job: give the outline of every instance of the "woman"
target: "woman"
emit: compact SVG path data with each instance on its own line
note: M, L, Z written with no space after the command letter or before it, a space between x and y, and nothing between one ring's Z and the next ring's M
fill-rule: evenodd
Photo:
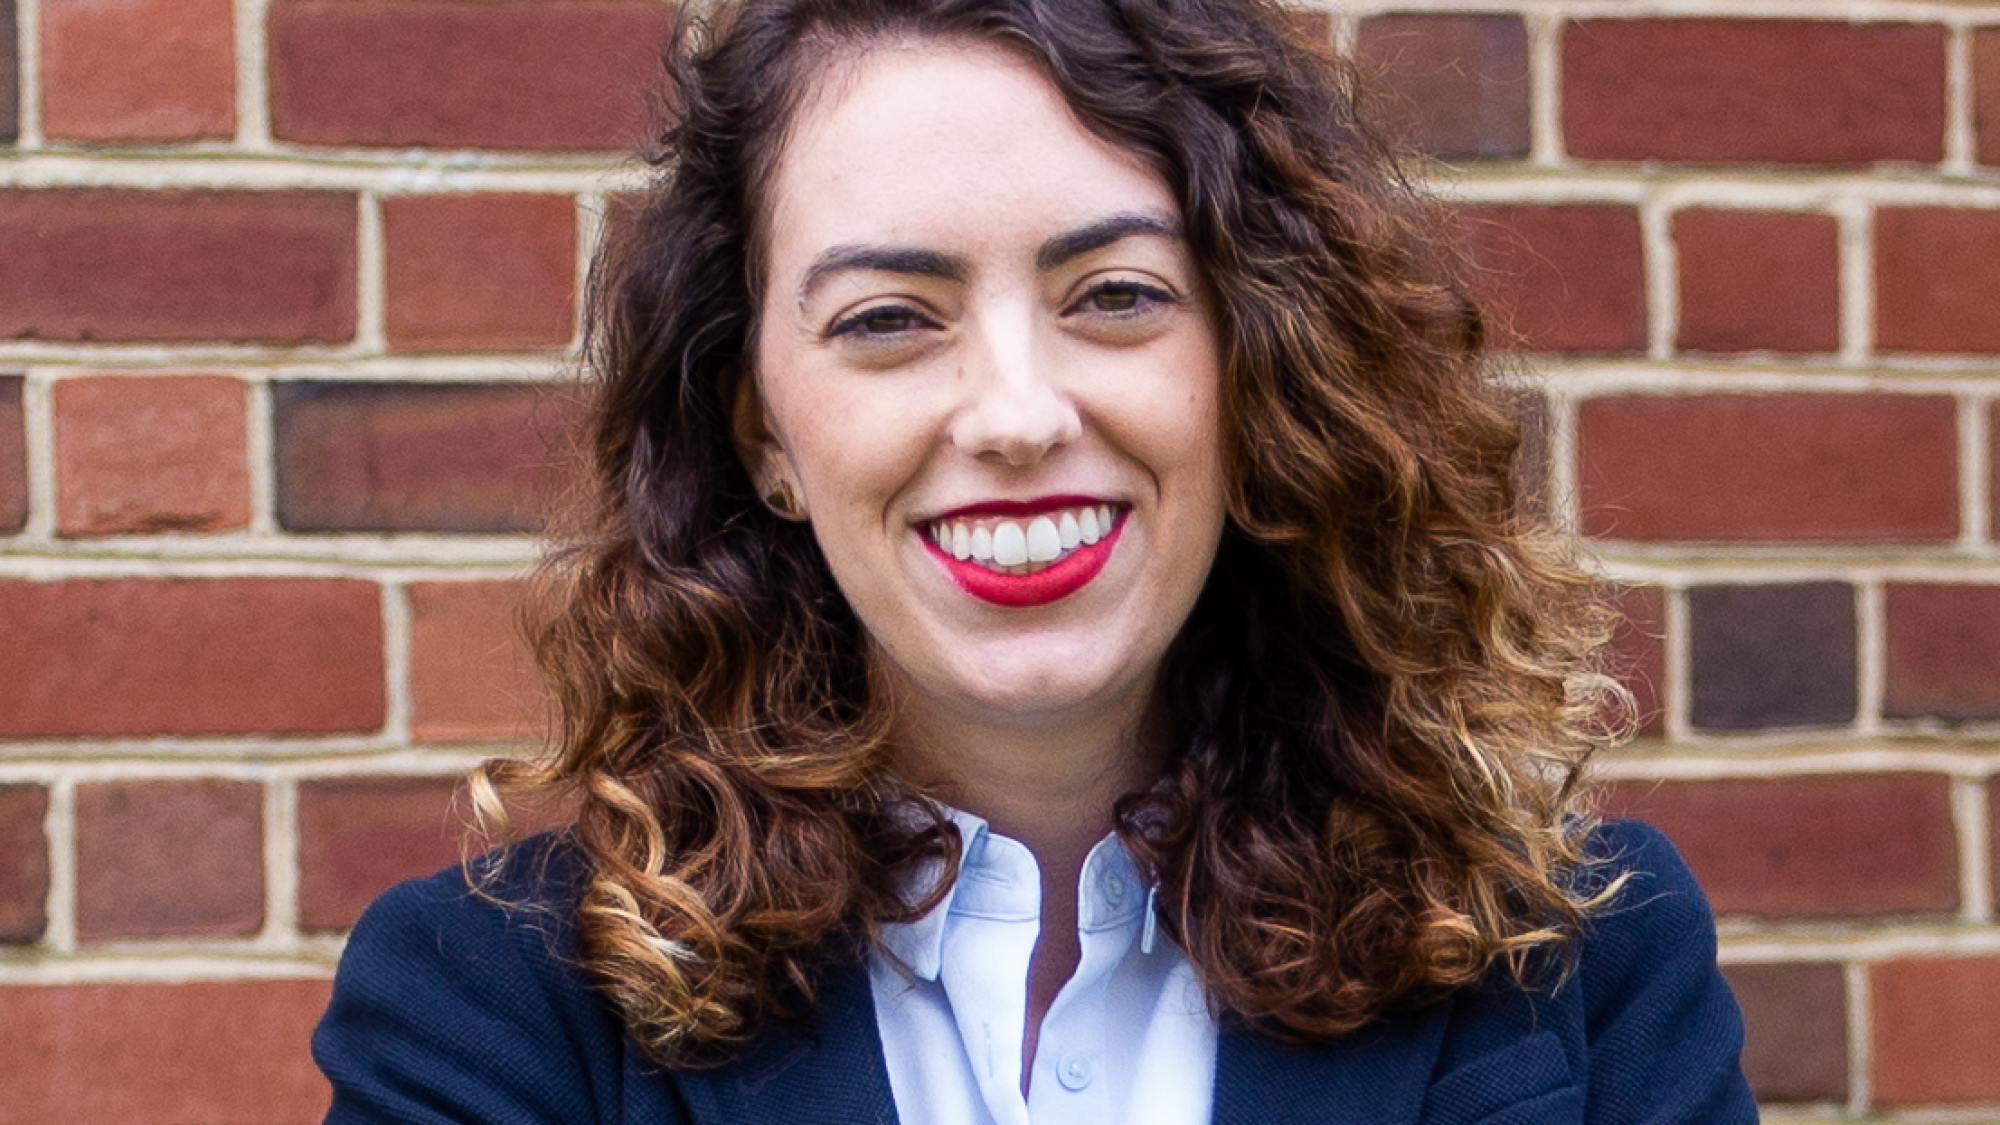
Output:
M331 1120L1016 1121L1754 1121L1707 908L1670 847L1638 826L1594 827L1576 808L1576 778L1608 711L1587 670L1599 629L1587 582L1521 512L1509 473L1519 436L1483 383L1479 324L1432 207L1358 120L1348 79L1260 0L737 0L677 41L675 111L654 185L597 264L590 331L596 387L594 523L545 567L550 609L537 646L566 718L563 745L546 763L489 763L474 791L497 818L496 790L568 790L579 800L575 826L475 864L476 894L454 873L392 891L355 930L315 1049L336 1090Z

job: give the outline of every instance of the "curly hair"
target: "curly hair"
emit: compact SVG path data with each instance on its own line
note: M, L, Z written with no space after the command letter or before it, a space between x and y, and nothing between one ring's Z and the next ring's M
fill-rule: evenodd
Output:
M825 959L933 906L898 897L913 863L956 863L959 840L939 817L912 824L913 790L889 771L883 701L871 699L863 633L806 528L766 511L731 439L731 403L753 360L760 220L788 126L833 58L891 40L976 41L1012 52L1037 67L1090 131L1149 162L1180 200L1186 239L1214 297L1222 352L1229 519L1212 572L1160 675L1171 748L1161 783L1118 802L1117 833L1158 886L1161 922L1187 953L1217 1014L1283 1038L1319 1040L1481 979L1498 966L1523 983L1564 949L1593 900L1577 878L1588 821L1577 804L1583 761L1614 733L1620 693L1590 665L1606 626L1594 584L1518 494L1512 468L1522 437L1494 380L1448 212L1409 181L1401 156L1366 122L1353 69L1298 37L1269 0L730 0L683 20L668 49L670 121L649 157L652 181L612 223L588 290L591 487L579 521L542 565L534 648L564 717L560 744L539 760L493 760L474 775L476 805L504 824L500 793L565 789L578 803L571 835L591 871L580 905L581 957L640 1043L683 1065L724 1054L805 1003Z

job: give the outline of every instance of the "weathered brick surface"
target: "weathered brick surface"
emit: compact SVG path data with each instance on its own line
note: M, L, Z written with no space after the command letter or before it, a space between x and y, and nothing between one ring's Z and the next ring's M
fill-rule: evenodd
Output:
M0 621L8 622L7 643L0 646L0 738L373 731L383 722L385 693L378 586L366 581L327 579L130 579L0 580Z
M1741 730L1838 725L1853 721L1857 706L1855 593L1846 583L1823 583L1699 586L1688 591L1691 668L1690 719L1695 727L1716 730Z
M425 531L475 533L522 532L537 528L553 478L549 455L567 416L557 394L531 385L418 385L300 382L280 384L275 389L277 506L279 524L292 531Z
M234 46L231 0L41 0L41 72L43 128L49 137L72 141L169 141L229 137L235 130Z
M2000 27L1979 28L1972 34L1974 119L1976 134L1977 159L1984 165L2000 166Z
M1381 16L1361 21L1356 34L1356 51L1364 66L1379 79L1392 103L1389 111L1401 123L1410 142L1425 151L1444 157L1521 158L1530 145L1527 39L1524 23L1513 15L1449 14Z
M1892 584L1885 589L1886 620L1884 713L1891 717L1923 717L1956 720L2000 720L2000 585Z
M1641 735L1656 735L1664 730L1664 699L1666 671L1665 638L1666 626L1665 591L1657 587L1636 586L1620 590L1617 603L1622 619L1610 645L1609 664L1611 671L1632 694Z
M250 517L245 388L239 379L216 376L186 377L113 377L65 379L55 389L58 528L67 535L98 535L141 532L229 530L244 527Z
M548 702L515 620L522 596L520 585L509 581L415 583L409 587L411 731L416 738L427 741L537 740L549 728Z
M0 191L0 323L0 337L72 341L250 341L293 343L345 341L354 335L357 212L353 195L323 191L158 191L82 189Z
M18 37L14 4L0 4L0 143L12 143L18 135Z
M645 138L646 92L653 86L670 9L648 0L581 0L557 4L496 4L473 0L280 0L271 9L269 26L273 130L283 140L315 145L361 145L532 150L628 150Z
M1742 1010L1745 1024L1744 1072L1760 1102L1835 1102L1845 1099L1848 1085L1848 1057L1844 971L1839 964L1805 962L1724 966L1724 972Z
M2000 352L2000 316L1993 315L1995 293L2000 293L2000 210L1889 207L1878 210L1875 220L1876 343L1880 349L1926 353Z
M1480 270L1480 295L1495 343L1530 351L1618 353L1642 350L1645 342L1646 307L1638 214L1630 207L1602 205L1467 206L1461 213L1466 241Z
M19 376L0 376L0 534L15 532L24 527L29 511L29 503L23 407L24 380Z
M308 1038L330 992L327 980L294 980L12 985L0 989L0 1074L0 1125L34 1125L46 1122L117 1122L131 1125L307 1125L323 1116L331 1093L310 1061Z
M459 860L463 818L470 810L452 806L459 782L453 778L378 778L321 779L300 784L298 799L299 881L299 924L307 930L342 930L351 926L371 900L397 882L430 873Z
M76 795L77 934L83 940L191 935L249 934L258 931L264 919L263 788L255 783L202 779L114 782L80 785Z
M1711 352L1773 351L1826 353L1839 347L1839 261L1837 221L1830 215L1697 209L1676 214L1671 229L1678 257L1679 321L1677 343L1683 349Z
M1690 395L1598 398L1581 404L1578 425L1578 481L1584 533L1605 539L1765 542L1947 540L1959 532L1955 404L1946 397L1906 395Z
M561 346L573 336L576 265L575 204L570 196L490 195L408 196L384 201L383 222L387 251L387 335L392 347L414 350Z
M1887 161L1934 162L1943 157L1945 106L1945 33L1941 25L1722 19L1606 19L1571 22L1563 29L1561 70L1564 140L1569 154L1591 160L1846 165Z
M46 908L50 877L49 852L44 826L48 803L48 792L43 786L28 784L0 785L0 942L34 941L42 937L46 924Z
M1898 959L1869 967L1873 1013L1873 1088L1878 1102L1890 1106L2000 1102L2000 1068L1993 1064L2000 1055L2000 958L1990 957Z
M1700 781L1620 782L1606 795L1608 811L1649 821L1666 832L1687 860L1719 914L1777 917L1810 916L1841 917L1948 913L1958 906L1957 853L1946 778L1916 774L1860 774Z

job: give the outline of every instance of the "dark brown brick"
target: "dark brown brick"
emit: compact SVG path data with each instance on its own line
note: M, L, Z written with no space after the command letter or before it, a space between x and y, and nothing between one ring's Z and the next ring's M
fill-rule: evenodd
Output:
M341 579L170 579L120 578L53 581L0 580L0 621L6 622L6 643L0 646L0 737L39 738L218 734L367 732L379 729L384 719L385 684L379 588L372 582Z
M46 905L50 879L49 852L44 827L48 801L47 790L36 784L0 784L0 942L36 941L46 929Z
M2000 957L1895 960L1870 966L1869 977L1873 1020L1873 1091L1877 1102L1887 1107L2000 1102L2000 1068L1993 1064L2000 1055Z
M1466 241L1481 274L1476 283L1492 337L1497 345L1532 351L1617 353L1640 351L1645 346L1646 318L1640 229L1636 210L1622 206L1582 205L1466 207L1461 212Z
M1845 583L1701 586L1688 591L1691 658L1691 721L1695 727L1713 730L1741 730L1846 724L1854 720L1857 704L1855 592Z
M1746 1033L1742 1067L1760 1103L1828 1102L1845 1100L1848 1082L1848 1060L1844 970L1833 962L1724 965L1724 973L1742 1008Z
M279 138L304 144L538 150L629 150L645 137L645 96L659 81L659 51L672 10L651 0L575 0L569 3L497 4L480 0L278 0L269 15L272 128Z
M0 143L12 144L18 136L18 112L19 90L17 58L18 40L13 3L0 3Z
M1664 731L1666 592L1659 587L1637 586L1619 590L1617 605L1622 620L1610 643L1608 657L1610 670L1632 694L1641 735L1656 735Z
M1607 539L1752 542L1945 541L1959 533L1956 405L1949 397L1907 395L1719 394L1612 397L1584 401L1578 419L1578 484L1584 533Z
M321 1120L331 1093L311 1061L308 1040L331 991L325 979L9 985L0 990L0 1078L7 1095L0 1105L0 1119L9 1122L117 1122L121 1125L298 1125Z
M77 933L84 941L161 936L245 934L257 932L264 919L263 788L255 783L204 779L86 784L77 787Z
M1885 589L1886 633L1884 713L1890 717L1959 720L2000 719L2000 585L1891 584Z
M453 799L460 783L454 778L375 778L321 779L300 784L298 805L300 882L298 912L300 926L311 931L348 929L373 898L400 881L428 874L459 860L463 809L454 812Z
M523 741L544 738L551 730L550 704L515 621L524 594L519 584L511 581L419 582L408 586L410 610L410 690L412 735L426 741Z
M387 257L387 337L393 347L412 350L562 346L573 336L576 267L575 204L573 197L546 195L397 196L384 202L383 220Z
M1977 154L1978 163L1991 166L2000 166L2000 26L1975 29L1972 36L1974 86L1973 91Z
M1566 150L1575 157L1606 160L1851 165L1888 161L1933 162L1942 159L1945 124L1945 33L1942 25L1730 19L1608 19L1571 22L1562 32L1562 101Z
M231 137L235 128L234 39L231 0L41 0L41 73L43 129L52 138L81 142L168 141Z
M1530 141L1527 41L1524 23L1513 15L1446 14L1376 16L1360 23L1355 41L1363 66L1373 73L1407 123L1409 140L1424 151L1443 157L1517 158L1527 154Z
M1693 210L1677 213L1672 228L1679 262L1679 348L1711 352L1777 351L1790 352L1831 352L1839 346L1839 259L1837 222L1831 215Z
M1608 811L1649 821L1671 836L1720 914L1770 917L1858 917L1950 913L1958 907L1957 845L1947 778L1934 774L1854 774L1668 782L1618 782L1607 795Z
M245 385L237 378L218 376L111 376L64 379L54 392L58 528L65 535L99 535L169 531L219 531L245 527L250 516Z
M354 336L357 216L355 197L337 192L78 190L0 190L0 337L75 341L246 341L280 343L341 342Z
M490 534L528 532L538 527L556 471L550 460L568 415L561 398L533 385L425 385L303 382L279 384L275 393L278 520L293 531L424 531Z
M16 532L23 528L29 513L24 418L24 380L19 376L0 376L0 534Z
M1882 208L1875 217L1876 346L1882 350L1930 353L2000 352L2000 316L1994 315L1996 293L2000 293L2000 211L1941 208Z

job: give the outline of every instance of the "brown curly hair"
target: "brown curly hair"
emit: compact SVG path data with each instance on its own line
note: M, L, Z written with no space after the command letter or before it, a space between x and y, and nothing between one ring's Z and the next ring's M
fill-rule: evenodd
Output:
M1119 802L1118 834L1158 885L1161 922L1186 951L1217 1013L1289 1039L1324 1039L1505 969L1518 980L1562 950L1591 900L1576 878L1588 821L1576 808L1579 773L1619 701L1589 662L1605 628L1593 585L1515 493L1519 431L1492 379L1448 214L1407 179L1401 157L1365 123L1353 70L1299 37L1269 0L726 0L682 21L668 52L670 122L650 156L652 183L615 222L593 269L587 324L592 488L582 521L542 565L535 651L563 712L562 743L541 761L491 761L473 778L477 806L503 821L500 793L568 789L579 803L571 835L590 868L579 917L582 957L638 1041L676 1063L718 1056L809 998L824 959L930 907L897 897L910 865L928 856L956 862L958 839L943 822L910 823L911 789L888 770L883 709L870 695L863 634L806 528L765 510L731 440L731 408L755 332L759 220L789 122L831 58L887 40L978 40L1035 64L1089 129L1149 162L1180 199L1186 239L1214 296L1222 348L1230 519L1208 583L1163 666L1160 695L1172 741L1164 781Z

